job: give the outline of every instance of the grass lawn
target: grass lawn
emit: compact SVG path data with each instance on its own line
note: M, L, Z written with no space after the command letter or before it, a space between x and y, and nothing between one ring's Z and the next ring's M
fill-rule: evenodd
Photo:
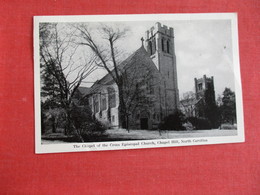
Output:
M146 139L166 139L183 138L196 137L200 137L229 136L237 135L237 130L221 130L217 129L207 130L196 130L186 131L188 130L183 131L163 130L164 131L152 130L130 130L129 134L125 129L124 129L119 129L115 130L107 130L108 135L112 138L119 138L117 137L123 138L127 140L128 138L133 139L143 140Z
M105 134L101 136L99 136L93 137L95 136L89 137L87 141L85 142L90 142L113 141L119 141L136 140L140 140L163 139L171 139L182 138L201 137L205 137L228 136L233 136L237 135L237 130L218 130L220 129L204 130L179 131L165 130L161 131L155 130L130 130L129 132L125 129L109 129L111 130L106 130ZM73 142L78 142L76 138L75 137L60 135L54 134L56 135L43 136L42 139L42 144L55 144Z

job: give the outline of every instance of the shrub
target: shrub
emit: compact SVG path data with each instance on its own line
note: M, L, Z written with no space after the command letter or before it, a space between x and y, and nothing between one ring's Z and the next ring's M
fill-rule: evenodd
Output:
M226 130L230 130L233 129L231 130L237 129L237 126L235 125L230 124L226 123L227 124L220 124L222 125L218 128L221 129Z
M107 128L106 127L106 126L93 117L92 114L91 110L87 107L83 106L85 107L72 106L74 107L71 110L71 115L72 123L73 123L75 127L81 135L81 136L86 135L99 135L104 133Z
M186 130L193 130L194 128L192 124L188 121L189 122L185 122L183 125Z
M42 134L55 133L61 132L60 131L61 127L63 129L65 125L64 121L66 121L65 118L64 109L60 108L50 108L48 109L42 109L41 112L41 120Z
M191 123L196 130L200 130L211 129L212 126L209 120L205 118L189 117L187 120Z
M159 129L164 130L185 130L185 127L183 125L185 121L185 118L181 111L176 111L175 113L168 116L164 118L164 122L160 123L159 125Z

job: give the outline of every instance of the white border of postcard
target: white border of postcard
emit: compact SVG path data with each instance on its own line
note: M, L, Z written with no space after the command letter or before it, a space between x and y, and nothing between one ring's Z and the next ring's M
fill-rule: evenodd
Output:
M35 145L36 153L49 153L72 152L89 151L112 150L148 148L170 147L175 146L180 146L203 145L213 144L236 143L245 141L244 136L243 103L242 105L242 89L241 82L239 58L238 35L237 13L202 13L200 14L157 14L123 15L93 15L83 16L79 15L75 16L34 16L34 70L35 118ZM230 19L232 27L232 36L233 64L235 79L236 105L237 117L237 124L238 134L235 136L207 137L188 138L149 140L121 141L107 142L83 143L50 144L41 144L41 140L40 97L40 87L39 44L39 23L44 22L103 22L108 21L112 22L119 21L145 21L168 20L213 20L211 19L224 20Z

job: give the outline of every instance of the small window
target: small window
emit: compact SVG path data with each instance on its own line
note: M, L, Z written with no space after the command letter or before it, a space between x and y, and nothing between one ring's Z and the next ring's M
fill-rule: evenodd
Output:
M112 122L115 122L115 117L116 116L112 115Z
M198 86L198 90L202 90L202 83L199 83Z

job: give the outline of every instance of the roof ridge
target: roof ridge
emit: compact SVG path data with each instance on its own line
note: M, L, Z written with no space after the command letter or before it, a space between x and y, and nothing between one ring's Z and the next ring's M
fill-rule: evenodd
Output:
M129 56L124 60L123 61L119 63L118 67L123 69L126 64L127 66L127 62L128 62L137 54L141 51L142 51L142 50L146 52L145 48L142 46L135 51ZM97 80L91 87L91 89L94 85L99 83L103 81L101 80L104 80L106 77L111 76L108 72L107 74L100 79ZM113 73L114 71L114 67L111 71Z

